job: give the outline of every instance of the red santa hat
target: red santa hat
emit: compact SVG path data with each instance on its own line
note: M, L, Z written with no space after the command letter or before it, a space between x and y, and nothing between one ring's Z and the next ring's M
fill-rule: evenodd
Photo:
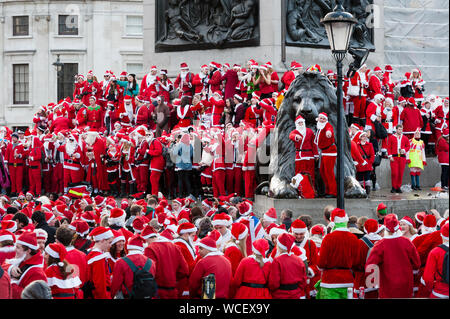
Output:
M112 232L114 236L113 242L112 240L111 245L112 245L120 241L126 241L125 237L122 232L123 231L111 229Z
M416 105L414 97L409 97L407 100L407 104L410 105L414 106Z
M263 215L263 218L268 221L273 222L275 223L277 220L277 216L276 209L272 207Z
M283 233L287 233L286 228L287 227L283 224L279 225L279 226L275 224L270 224L268 228L270 230L265 230L267 231L265 232L269 231L269 236L273 236L273 235L277 236L283 234Z
M177 203L181 206L184 206L185 204L185 199L181 198L175 198L177 199L173 200L173 203Z
M333 76L334 74L333 70L328 70L327 72L327 76Z
M142 252L144 251L144 245L146 241L145 240L141 235L137 234L135 234L128 239L127 246L127 250L136 250Z
M322 117L321 116L326 118L327 121L328 119L328 115L324 112L320 112L322 113L319 113L318 117Z
M291 225L290 230L293 233L306 233L308 229L307 228L306 224L301 220L300 219L295 219Z
M77 234L81 236L85 236L89 231L89 226L87 222L81 219L79 220L77 220L70 224L76 229L74 229Z
M415 214L415 219L418 223L420 225L422 224L424 219L426 215L426 213L424 212L419 212Z
M212 225L215 226L223 226L227 227L231 225L232 224L232 220L231 216L225 213L218 213L220 214L215 214L215 215L212 221Z
M180 69L183 70L189 69L189 68L187 64L187 63L184 62L180 64Z
M217 251L217 248L216 241L213 237L209 236L205 236L207 237L202 238L198 244L196 245L198 246L213 252Z
M202 69L208 69L208 65L204 64L206 65L202 65L201 68Z
M298 115L296 118L295 123L296 124L301 122L305 122L305 120L302 115Z
M148 225L146 225L142 231L140 235L145 239L148 239L153 237L157 237L158 235L158 234L152 226Z
M449 223L447 220L443 226L440 231L441 233L442 239L446 241L450 240L449 239Z
M124 199L122 199L120 204L120 208L125 209L129 206L128 201L125 197Z
M369 234L374 233L376 233L379 227L377 220L373 219L368 219L364 224L364 229L365 233Z
M143 216L136 216L132 223L132 227L136 233L140 233L142 232L144 228L147 223L144 218Z
M166 229L161 232L160 235L162 237L170 241L172 241L175 239L173 238L174 232L171 230L166 228Z
M422 233L430 233L435 231L436 230L437 222L436 218L434 215L430 214L428 215L426 215L423 220Z
M239 241L245 238L248 234L248 228L243 223L237 222L235 223L233 223L231 229L231 236L237 241Z
M126 214L124 210L120 208L112 208L110 212L110 217L109 215L108 221L111 225L114 224L120 223L120 222L125 220Z
M221 90L220 92L220 90L216 90L214 93L214 95L218 95L220 99L221 98L223 97Z
M385 71L389 73L392 73L393 71L393 69L391 65L386 65L385 67Z
M376 66L373 70L373 72L382 72L382 69L378 66Z
M58 266L62 266L65 265L61 262L64 260L67 254L67 250L66 250L65 246L60 243L51 243L44 248L45 252L50 256L61 261L59 264L58 262Z
M111 197L108 197L106 200L106 208L109 209L117 208L117 203L115 199Z
M86 211L81 214L81 219L87 222L88 223L97 223L97 221L96 216L95 216L93 211Z
M4 220L6 219L2 220L1 225L2 230L6 230L11 232L14 233L17 229L17 223L15 221L9 220Z
M340 208L335 208L331 213L331 221L335 223L335 224L342 223L347 223L348 221L348 217L345 211L346 210L344 210Z
M89 196L83 196L81 200L81 202L83 202L87 205L92 205L94 203L91 197Z
M5 229L1 229L0 232L0 242L6 241L10 241L15 242L16 240L16 239L15 235L11 232Z
M324 227L320 225L314 225L311 229L311 235L319 235L324 236L325 234L326 229L324 229Z
M33 250L38 250L37 237L35 232L31 231L24 231L18 238L16 244L19 244L27 247Z
M414 227L412 228L416 228L416 226L414 220L409 216L405 216L400 220L402 221L409 225L410 226Z
M449 130L450 129L447 128L443 129L442 134L443 137L448 137L449 135Z
M260 255L263 257L265 257L269 249L269 245L267 240L262 238L253 241L252 246L252 252L256 255Z
M150 70L157 70L157 66L156 65L152 65L154 66L151 66Z
M385 215L387 214L387 208L385 204L384 203L380 203L377 207L377 213L384 216Z
M394 233L399 229L399 222L396 214L389 214L385 216L384 221L384 225L389 232Z
M55 215L51 212L44 212L45 216L46 222L49 223L55 219Z
M248 201L244 201L240 203L239 202L238 207L240 215L247 215L252 212L252 206Z
M98 207L103 206L106 202L106 198L99 195L97 195L94 199L95 205Z
M260 99L260 94L256 93L258 92L253 92L252 95L252 99L255 99L259 101Z
M27 190L26 195L31 195L29 196L34 197L34 195L32 191L28 191Z
M295 237L293 235L286 233L282 233L284 234L279 235L277 239L277 247L280 249L287 251L288 255L290 253L295 241Z
M180 235L187 233L197 232L197 227L193 224L189 222L186 223L183 223L179 225L177 229L177 233Z
M93 241L97 242L102 240L105 239L113 238L114 236L112 229L100 226L95 228L90 232L89 237L91 237Z

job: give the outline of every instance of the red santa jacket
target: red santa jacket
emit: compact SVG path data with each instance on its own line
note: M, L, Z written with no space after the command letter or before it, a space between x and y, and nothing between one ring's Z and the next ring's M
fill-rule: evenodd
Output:
M291 70L284 73L281 79L281 82L284 83L286 91L288 88L289 90L289 88L291 84L295 79L296 77L293 71Z
M372 75L369 80L368 89L368 95L369 99L373 99L375 95L380 94L382 94L382 83L380 79L375 75Z
M210 77L208 84L209 84L210 90L212 94L217 91L221 91L221 86L223 78L222 74L221 74L220 70L217 70L213 72L213 73Z
M84 128L87 124L88 115L87 111L87 107L83 106L77 111L76 116L77 129L78 128L80 129Z
M230 262L232 269L232 275L234 275L239 264L244 257L242 253L235 243L227 243L224 250L224 255Z
M98 130L104 125L103 116L102 118L103 113L102 109L100 105L95 105L94 107L88 106L86 111L87 117L87 126L88 126L93 129Z
M363 287L365 292L368 292L378 290L378 288L371 288L367 287L366 282L366 272L365 274L366 261L369 255L369 247L363 239L359 239L359 246L358 261L355 267L354 272L355 276L354 287L358 293L360 292L360 288ZM375 236L374 238L375 234L371 234L370 238L366 233L365 239L373 244L377 243L381 238L381 236Z
M237 299L272 299L268 286L269 275L271 268L271 262L266 261L261 268L253 255L250 256L242 259L237 268L234 275L230 294L230 298ZM246 284L251 284L264 285L264 288L254 287L250 287Z
M52 124L49 129L50 129L50 131L55 133L56 134L61 131L66 130L73 128L73 126L72 122L69 118L62 116L59 117L52 121Z
M449 144L442 136L438 138L436 145L436 152L440 165L449 165Z
M25 160L26 152L24 148L22 143L18 142L18 143L14 145L11 141L6 147L6 151L4 157L5 164L8 164L14 166L23 166ZM15 158L15 154L19 155L17 156L19 157Z
M5 260L10 259L15 257L15 246L3 246L5 247L0 247L0 265L2 265Z
M244 120L248 123L254 128L258 127L257 126L257 120L259 117L257 107L256 105L251 105L245 110Z
M141 82L139 95L144 96L150 99L153 95L158 93L159 89L158 81L160 81L160 78L156 75L152 76L150 72L143 77L143 78Z
M45 273L47 277L47 283L51 289L52 297L55 299L75 299L77 295L77 292L81 286L82 282L76 273L69 275L65 278L63 278L60 268L57 264L52 264L45 269Z
M420 130L423 126L423 120L420 111L417 107L405 107L402 112L400 119L402 120L403 126L403 133L406 134L414 134L414 133L418 127Z
M132 291L134 275L131 269L123 258L119 258L115 264L114 270L112 274L111 287L111 295L114 296L121 290L125 297L128 296L128 291L131 292ZM136 251L133 251L126 255L137 267L143 267L149 258L145 256L141 253ZM149 272L154 276L156 275L156 263L154 260L150 260L152 264Z
M388 157L406 157L406 153L409 151L410 147L410 143L407 137L402 134L400 138L395 134L393 134L388 137L388 148L387 146ZM403 149L405 151L403 155L399 151Z
M176 238L173 242L180 250L188 266L189 272L189 276L192 272L196 263L196 258L197 258L195 250L191 245L181 238ZM190 277L186 277L179 281L177 287L179 296L185 297L189 296L189 278Z
M80 83L79 82L75 83L75 87L73 95L73 99L77 98L80 99L83 104L88 105L89 105L89 96L90 98L92 92L92 88L88 86L88 82L86 80Z
M367 96L367 88L366 88L368 84L367 78L365 73L355 72L354 76L350 79L349 84L350 93L356 92L359 94L354 96ZM355 87L357 88L352 88Z
M354 279L351 271L357 264L357 258L359 250L359 245L358 238L346 228L338 228L324 237L321 246L319 259L317 265L323 272L322 275L321 287L330 288L335 288L352 287Z
M135 152L135 156L136 166L149 166L150 160L148 156L146 156L149 147L148 143L144 138L137 146L136 144ZM138 163L139 160L139 165Z
M18 267L23 270L20 278L16 279L11 277L11 271L12 265L4 264L3 269L8 272L11 279L12 299L21 299L21 294L24 288L34 281L37 280L42 280L47 282L47 278L45 274L43 266L44 262L43 257L40 251L38 253L32 256L27 260L21 262Z
M72 246L68 246L70 247L66 247L67 253L66 257L64 258L68 261L67 262L71 264L74 270L74 274L75 274L79 277L82 284L82 285L86 282L88 278L87 277L88 273L87 272L87 258L85 253L84 253Z
M385 234L384 238L377 242L372 249L366 263L366 276L377 276L379 279L379 298L412 298L413 294L413 271L419 269L420 263L420 258L416 249L409 239L396 235L386 236ZM374 270L378 274L373 274Z
M445 250L440 247L434 247L430 252L428 256L423 275L423 279L427 286L432 292L432 297L443 298L449 298L449 285L443 281L442 275L443 273L443 262L445 254ZM448 251L448 244L447 249Z
M401 114L403 111L403 107L399 105L397 105L393 107L392 112L392 118L393 122L392 122L394 129L399 123L400 125L400 118Z
M372 171L373 169L373 165L372 167L375 158L375 154L372 143L366 142L365 144L359 143L357 144L360 151L360 153L362 157L366 162L366 164L362 163L358 165L356 165L357 172L361 172Z
M325 127L322 129L317 129L315 137L314 142L317 146L322 152L322 156L337 156L337 150L335 142L334 131L333 127L332 126L329 122L326 122ZM326 136L326 132L331 132L331 136L329 137Z
M269 288L274 299L298 299L302 296L304 296L307 284L306 270L303 261L298 256L286 253L283 253L273 259L270 273L268 283ZM295 289L283 289L284 285L297 286Z
M448 128L449 126L449 108L444 108L443 105L440 105L434 110L434 114L436 126L436 130L437 129L441 131L446 127Z
M313 159L318 156L317 146L314 142L314 133L311 128L306 128L305 137L296 129L290 133L289 137L294 143L296 151L296 161L303 160L308 160ZM297 136L301 137L300 141L296 141L295 138Z
M161 142L156 138L151 141L148 148L148 151L147 151L150 156L150 170L152 171L163 172L165 164L165 160L162 154L163 150L163 146Z
M208 75L206 75L202 73L199 73L194 76L192 83L195 87L195 93L201 93L203 89L206 92L208 92L208 87L209 87L208 83L209 79Z
M194 116L192 111L192 107L188 104L187 104L183 107L180 105L176 106L176 113L178 121L177 127L184 128L189 127L191 124L192 120Z
M64 156L64 168L67 169L71 170L75 170L77 171L81 169L81 166L84 160L84 155L79 145L76 148L72 153L68 153L67 147L67 143L59 146L58 145L57 149L59 152L63 152Z
M141 105L136 108L135 124L136 126L143 125L148 126L149 124L149 110L147 106L145 105Z
M176 287L177 287L177 281L181 280L189 275L189 268L181 252L177 246L168 240L160 236L157 240L145 248L144 255L150 258L156 262L156 266L155 279L159 288L158 291L160 297L171 296L176 297L178 294ZM168 288L172 289L161 289L161 287Z
M212 126L218 126L221 124L219 123L223 113L224 112L225 104L224 100L221 99L217 100L213 97L212 96L209 100L210 104L211 102L212 111L211 109L212 117Z
M215 294L217 299L225 299L229 298L229 292L232 276L231 262L220 252L210 252L198 261L194 268L189 280L189 290L190 298L197 298L201 297L203 277L214 273L216 282L216 290Z
M107 254L103 253L95 248L87 255L88 273L88 278L93 284L95 288L93 290L93 299L111 299L111 274L107 260Z
M180 73L177 77L174 83L174 87L179 89L179 98L183 98L181 97L186 96L192 97L192 93L193 83L192 83L194 76L194 74L190 72L187 72L185 76L182 76Z
M43 148L41 142L37 139L39 138L34 138L33 145L31 145L26 153L27 159L28 159L28 163L30 168L39 168L41 167L41 163Z

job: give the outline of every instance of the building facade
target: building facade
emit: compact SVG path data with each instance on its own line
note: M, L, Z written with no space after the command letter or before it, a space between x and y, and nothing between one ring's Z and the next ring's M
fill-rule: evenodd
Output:
M2 85L0 89L0 125L7 125L13 127L30 125L34 114L40 106L55 102L66 96L72 96L74 79L75 74L86 74L89 70L93 71L98 80L102 80L105 70L111 70L116 74L126 71L141 77L143 70L143 0L87 1L56 1L48 0L22 1L0 0L0 77ZM54 64L58 59L63 65L59 75Z

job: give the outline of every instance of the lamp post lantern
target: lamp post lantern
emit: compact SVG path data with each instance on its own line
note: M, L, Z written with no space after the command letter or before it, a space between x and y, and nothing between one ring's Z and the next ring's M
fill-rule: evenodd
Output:
M342 90L342 63L347 53L354 24L358 21L349 13L344 11L342 4L342 0L339 0L333 12L328 13L321 21L325 26L332 53L337 64L337 104L338 108L337 139L337 147L338 151L337 158L337 207L343 209L345 208L344 199L345 190L344 189L344 137L346 133L344 129L343 91Z

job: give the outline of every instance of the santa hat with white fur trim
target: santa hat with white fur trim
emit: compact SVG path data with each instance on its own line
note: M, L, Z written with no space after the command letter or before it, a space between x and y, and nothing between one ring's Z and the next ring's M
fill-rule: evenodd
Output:
M252 252L257 255L262 255L260 256L265 257L269 249L269 245L266 239L261 238L256 240L252 243Z
M270 229L269 234L269 236L278 235L280 235L284 233L287 233L286 228L287 227L283 224L282 224L278 226L274 226Z
M301 122L305 122L305 118L304 120L303 116L299 115L296 117L295 124L297 124Z
M114 237L114 235L110 228L100 226L95 228L94 228L89 235L92 239L96 242L100 241L104 239L108 239Z
M187 233L197 232L197 227L193 224L189 222L187 222L179 225L177 229L177 233L180 235Z
M297 219L291 224L290 231L293 233L304 233L308 230L306 225L302 220L298 219Z
M136 234L129 238L126 248L127 246L127 250L137 250L141 252L145 251L144 250L145 239L140 235L138 234Z
M126 215L125 211L123 209L119 208L114 208L112 209L111 209L109 218L108 219L109 224L111 225L120 223L121 221L125 221Z
M331 213L331 221L335 223L335 224L340 223L345 223L349 220L345 210L344 210L340 208L335 208Z
M440 231L441 231L441 235L443 240L448 241L449 239L449 222L447 221L443 226Z
M10 241L15 242L16 240L16 239L15 235L11 232L7 230L3 229L1 229L0 232L0 242L6 241Z
M227 227L231 225L232 223L232 217L225 213L220 213L215 215L212 221L212 225L215 226L223 226Z
M248 234L248 228L242 223L238 222L233 224L231 228L231 235L237 242L245 238Z
M277 237L277 247L290 253L295 241L295 237L292 234L284 233Z
M61 261L64 260L67 254L67 251L63 244L57 243L51 243L45 247L45 252L52 257Z
M26 231L19 237L16 243L27 247L33 250L38 250L37 237L35 232L30 231Z
M384 221L384 225L389 232L391 233L395 233L399 228L399 222L396 214L389 214L385 216Z
M112 233L113 231L114 238L112 242L111 241L111 245L112 245L120 241L124 241L126 240L124 235L123 235L122 231L118 230L118 231L111 229Z
M198 246L213 252L217 251L217 247L216 242L211 236L207 236L200 240L200 242L196 245Z
M264 214L263 218L268 221L273 222L275 223L277 220L277 216L276 209L272 207Z

